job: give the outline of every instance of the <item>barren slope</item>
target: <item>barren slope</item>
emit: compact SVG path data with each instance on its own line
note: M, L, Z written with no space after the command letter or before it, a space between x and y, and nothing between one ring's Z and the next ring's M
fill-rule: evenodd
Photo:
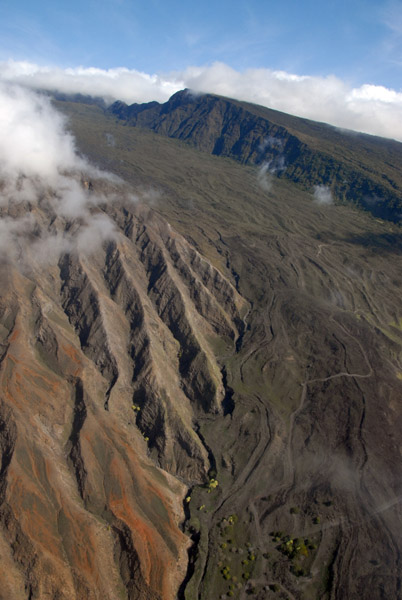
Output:
M82 149L136 183L163 190L156 207L229 277L250 304L250 312L245 316L246 330L237 342L237 354L220 349L220 360L225 366L228 414L200 419L200 431L214 459L219 487L211 492L198 486L192 491L187 528L197 542L182 591L187 599L219 597L232 591L235 597L277 598L401 598L401 589L401 403L401 322L402 246L400 228L346 207L317 207L311 195L282 180L274 179L269 193L259 189L256 169L240 167L228 159L209 157L175 141L102 119L95 109L70 107Z
M225 393L222 376L211 347L217 337L230 349L234 346L245 303L226 280L159 217L128 202L107 207L120 233L95 254L63 254L56 264L38 264L33 250L19 265L3 263L1 275L1 363L0 444L1 452L0 559L2 566L0 598L7 600L48 597L61 599L172 598L185 575L188 540L179 528L186 485L205 481L209 463L206 447L193 428L199 413L221 413ZM50 197L35 207L35 236L71 228L72 224L53 216ZM27 212L29 206L19 206L17 212ZM22 239L22 256L28 251Z
M290 181L272 179L269 192L259 188L257 168L242 166L230 159L208 155L172 139L118 123L95 106L61 104L70 117L80 148L102 166L118 173L148 196L152 210L123 199L94 208L94 213L106 212L115 224L119 235L95 254L63 254L55 264L38 263L32 253L20 263L2 265L1 331L1 492L0 523L1 593L5 599L78 598L175 598L209 598L386 599L401 598L402 480L401 473L402 321L400 291L402 284L402 240L399 228L346 206L317 207L311 195ZM33 210L38 226L31 235L75 229L81 225L53 218L50 197L34 208L22 205L17 211ZM22 239L21 257L28 253Z

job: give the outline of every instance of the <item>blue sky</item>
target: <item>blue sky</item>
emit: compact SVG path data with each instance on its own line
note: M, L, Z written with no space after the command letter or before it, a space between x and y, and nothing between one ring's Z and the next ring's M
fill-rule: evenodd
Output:
M245 2L222 0L215 2L193 2L152 0L140 2L125 0L72 0L68 2L13 0L0 0L0 59L30 60L37 63L69 67L81 66L102 68L127 67L150 73L180 70L190 65L206 65L218 60L238 70L254 67L264 67L283 70L301 75L336 75L354 84L373 83L397 89L401 88L402 54L397 20L402 27L402 3L365 0L324 0L320 2L309 0L249 0Z
M302 116L329 122L339 126L402 139L402 0L250 0L243 2L237 0L189 1L71 0L67 2L20 0L0 0L0 80L14 81L34 87L102 95L111 101L118 98L129 102L167 99L171 93L183 87L218 93L255 102Z

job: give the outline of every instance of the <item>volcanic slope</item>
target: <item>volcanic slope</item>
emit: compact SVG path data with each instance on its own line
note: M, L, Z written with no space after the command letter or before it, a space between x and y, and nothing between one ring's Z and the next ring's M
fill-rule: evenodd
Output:
M42 262L33 242L78 231L81 223L54 215L51 193L44 193L35 202L1 207L1 216L15 219L31 211L33 226L27 237L19 237L16 261L2 264L1 333L1 476L0 515L1 597L14 599L171 598L217 598L399 598L401 594L401 392L402 388L400 291L402 280L400 228L346 206L318 206L311 195L291 181L260 175L257 168L201 152L177 140L119 122L95 105L58 103L69 116L79 147L97 163L122 176L144 201L133 204L132 195L116 184L84 181L89 194L103 193L104 202L92 208L94 216L107 215L117 229L113 238L91 253L65 252Z
M185 599L218 597L223 594L236 597L345 598L401 598L401 407L402 378L401 349L402 338L400 292L402 281L402 240L400 228L347 206L318 206L310 193L282 178L268 178L262 187L258 169L195 150L182 142L136 127L127 127L94 106L60 103L70 118L80 149L99 163L143 189L156 209L233 284L249 306L233 352L220 345L214 347L226 390L222 414L203 413L198 419L197 431L208 450L212 468L209 476L219 481L217 488L194 487L188 504L186 529L195 540L188 570L180 592Z
M41 599L173 599L186 574L188 539L178 526L184 518L182 504L188 485L206 482L209 465L208 450L193 428L199 414L220 414L225 393L222 377L213 349L217 343L233 349L247 304L230 283L160 217L132 202L124 189L108 189L108 183L83 182L93 195L101 185L103 194L113 194L113 203L92 209L94 219L107 212L116 229L112 239L92 252L52 253L51 241L80 230L80 222L57 216L53 194L44 191L34 202L13 202L1 208L1 218L12 222L30 215L31 230L18 238L18 258L1 263L1 348L0 445L1 450L0 541L0 597L4 600ZM44 259L43 243L48 250Z

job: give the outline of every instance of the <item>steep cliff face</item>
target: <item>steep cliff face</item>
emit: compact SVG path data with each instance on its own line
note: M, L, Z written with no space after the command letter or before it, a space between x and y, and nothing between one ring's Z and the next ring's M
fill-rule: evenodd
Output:
M42 267L32 252L18 263L2 264L1 330L0 475L0 558L3 573L0 597L9 600L52 597L62 599L173 598L186 572L188 540L178 527L183 518L182 501L189 485L205 482L209 466L208 451L194 429L199 413L221 413L224 394L222 375L211 346L219 339L230 352L235 343L245 303L230 283L152 211L125 203L108 206L118 233L93 253L63 253ZM66 231L72 224L55 217L43 204L34 208L35 236Z
M107 111L130 125L150 129L160 134L186 141L204 152L232 158L244 164L264 165L274 174L299 184L306 189L311 189L315 184L329 186L337 200L354 203L382 218L399 221L402 204L402 181L399 168L402 158L401 145L393 141L340 131L327 125L315 123L252 105L208 94L195 94L185 90L175 94L169 101L162 105L155 102L128 106L121 102L114 103Z

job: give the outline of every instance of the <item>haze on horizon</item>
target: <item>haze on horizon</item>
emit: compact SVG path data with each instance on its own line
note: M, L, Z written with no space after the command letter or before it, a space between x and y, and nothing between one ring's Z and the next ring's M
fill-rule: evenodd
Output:
M301 3L291 0L280 3L267 3L257 0L246 2L221 0L216 4L191 2L184 5L176 0L168 3L153 0L147 5L136 5L128 0L105 0L99 3L89 0L79 3L75 0L63 6L43 0L33 5L26 0L6 1L0 5L0 80L42 89L102 96L108 103L118 99L128 102L165 101L176 91L188 87L196 91L215 93L249 101L303 117L402 141L402 92L400 86L402 59L402 0L359 0L318 3L311 0Z

